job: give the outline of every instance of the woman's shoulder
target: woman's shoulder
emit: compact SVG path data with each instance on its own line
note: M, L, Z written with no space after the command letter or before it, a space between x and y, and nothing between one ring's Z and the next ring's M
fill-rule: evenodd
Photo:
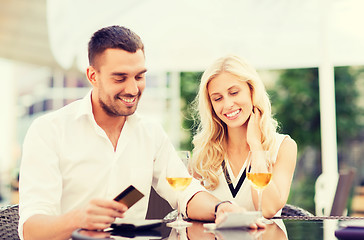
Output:
M275 144L274 150L276 158L277 158L280 152L285 152L290 151L297 152L297 145L296 143L289 135L285 134L276 133Z
M297 145L294 139L289 136L290 135L285 134L281 134L277 133L277 134L281 140L281 147L284 146L292 148L297 148Z
M291 135L286 134L276 133L275 136L276 143L279 147L280 146L283 144L295 145L296 143L294 139L289 136Z
M288 156L290 155L295 156L297 155L297 145L294 139L293 139L288 135L283 135L285 136L282 141L279 147L278 151L278 155L281 153L283 153Z

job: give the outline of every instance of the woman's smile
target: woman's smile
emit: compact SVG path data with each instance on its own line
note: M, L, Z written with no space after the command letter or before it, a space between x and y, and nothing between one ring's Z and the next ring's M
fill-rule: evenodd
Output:
M234 119L238 118L239 115L241 111L241 109L237 109L237 110L224 114L226 117L227 118L230 120L234 120Z

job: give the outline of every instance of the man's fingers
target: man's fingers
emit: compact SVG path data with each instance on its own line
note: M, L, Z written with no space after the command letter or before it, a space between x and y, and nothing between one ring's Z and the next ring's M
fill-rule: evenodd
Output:
M102 230L110 227L112 225L109 223L92 223L94 224L90 224L86 229L91 230Z
M125 212L128 208L125 204L112 200L99 199L95 199L93 203L98 206L100 207L116 209L121 212Z
M128 208L124 204L111 200L97 199L93 199L89 203L84 210L84 217L83 224L84 228L92 230L99 230L104 229L110 227L111 223L113 223L117 217L121 218L124 217L124 213Z

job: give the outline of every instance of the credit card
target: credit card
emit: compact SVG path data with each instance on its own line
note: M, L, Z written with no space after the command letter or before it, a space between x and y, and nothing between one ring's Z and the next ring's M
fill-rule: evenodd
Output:
M132 206L141 199L144 195L132 185L131 185L114 198L114 200L120 202L124 204L129 208Z

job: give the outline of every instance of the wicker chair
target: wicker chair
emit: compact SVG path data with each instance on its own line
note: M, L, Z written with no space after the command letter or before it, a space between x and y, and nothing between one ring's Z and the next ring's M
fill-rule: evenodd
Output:
M5 239L10 240L18 240L19 238L18 233L19 213L18 214L19 206L17 205L8 205L10 206L2 207L0 209L0 238L1 240Z
M286 204L283 208L281 214L282 217L301 216L306 217L313 217L314 215L306 210L302 208L288 204Z

